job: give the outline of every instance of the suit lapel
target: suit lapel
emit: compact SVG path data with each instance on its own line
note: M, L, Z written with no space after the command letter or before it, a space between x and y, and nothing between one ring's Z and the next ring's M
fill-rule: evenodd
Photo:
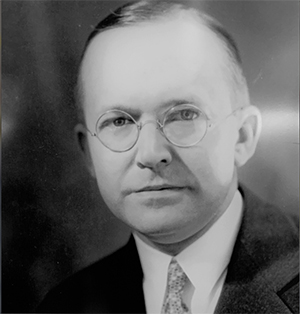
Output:
M215 313L271 313L273 314L278 313L282 314L287 313L291 313L269 284L268 285L263 276L258 271L256 263L252 259L247 252L242 243L237 243L230 265L229 265L226 279L217 307Z
M271 211L269 207L256 198L250 191L243 187L242 193L244 201L244 213L241 226L232 255L223 289L215 311L215 313L292 313L289 309L277 294L277 291L281 288L296 275L297 270L294 265L298 265L298 259L294 253L297 246L297 241L291 247L291 235L288 228L281 227L284 225L283 215L276 219L277 211ZM274 264L276 260L282 261L282 263ZM288 262L286 256L291 256ZM283 239L287 239L285 244ZM285 266L280 268L280 264Z
M133 237L131 236L129 241L126 246L121 249L118 255L118 263L120 266L116 273L114 289L115 291L115 295L114 300L110 300L113 304L113 313L145 313L145 306L143 290L143 274L136 247Z

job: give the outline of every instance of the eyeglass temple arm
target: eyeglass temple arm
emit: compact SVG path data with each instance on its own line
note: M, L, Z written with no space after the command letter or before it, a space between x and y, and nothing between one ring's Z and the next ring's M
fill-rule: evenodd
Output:
M96 133L92 133L87 127L86 125L83 125L86 130L90 135L94 137L97 136Z
M210 128L216 123L218 124L220 122L227 119L229 117L234 114L238 111L243 109L245 107L238 107L229 114L223 118L222 117L221 121L213 123L215 122L212 120L208 120L208 126L206 127Z

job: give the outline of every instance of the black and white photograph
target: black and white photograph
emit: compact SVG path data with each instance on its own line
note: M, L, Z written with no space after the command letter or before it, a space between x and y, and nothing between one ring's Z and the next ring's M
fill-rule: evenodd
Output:
M2 0L2 20L1 104L2 134L2 243L1 313L56 313L243 314L284 314L299 313L299 2L295 0L160 0L117 1L110 0Z

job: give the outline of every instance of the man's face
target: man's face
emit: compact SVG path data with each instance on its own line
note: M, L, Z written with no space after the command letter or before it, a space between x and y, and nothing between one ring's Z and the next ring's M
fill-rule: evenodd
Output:
M93 132L98 117L108 110L122 107L124 111L135 114L139 123L159 118L176 103L183 102L193 104L205 112L210 119L222 122L209 129L204 139L195 146L187 148L176 147L167 141L156 127L155 123L147 123L142 129L137 143L131 150L121 153L113 152L100 143L97 138L88 136L88 143L93 171L103 198L112 212L125 223L154 241L165 243L173 243L188 239L211 225L227 207L233 195L233 187L236 183L234 161L235 144L238 137L237 122L234 116L223 119L232 112L229 87L224 75L225 54L219 41L209 30L193 21L178 18L170 21L162 21L109 30L97 35L93 40L86 53L82 69L82 78L84 93L84 106L87 127Z

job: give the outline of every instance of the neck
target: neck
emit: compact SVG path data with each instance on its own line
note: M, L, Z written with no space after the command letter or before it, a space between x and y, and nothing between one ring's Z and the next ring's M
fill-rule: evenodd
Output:
M187 238L180 241L175 242L171 243L163 243L150 239L145 235L138 232L136 233L140 239L150 246L166 254L173 256L177 255L207 232L214 224L223 214L229 206L232 200L237 189L237 181L238 180L234 179L229 189L225 199L220 209L215 216L211 219L207 225L203 228L194 234Z

